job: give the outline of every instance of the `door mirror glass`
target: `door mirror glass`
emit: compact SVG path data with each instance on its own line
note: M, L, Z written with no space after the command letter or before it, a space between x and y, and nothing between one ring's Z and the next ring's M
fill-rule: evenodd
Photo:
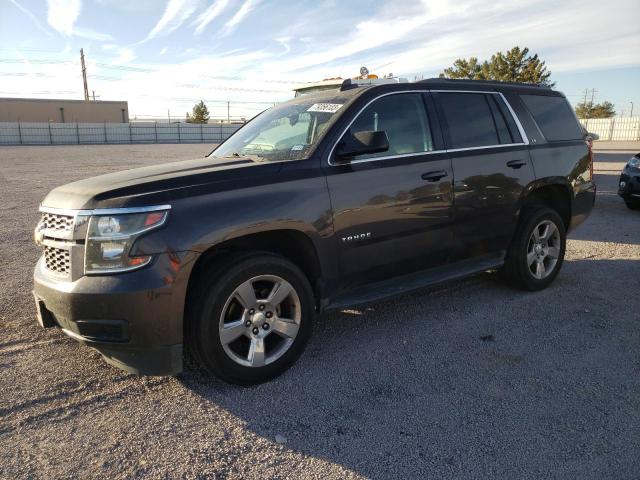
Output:
M353 134L350 130L343 138L338 147L336 153L337 158L341 160L348 160L359 155L379 153L388 151L389 147L389 141L385 131L360 131Z

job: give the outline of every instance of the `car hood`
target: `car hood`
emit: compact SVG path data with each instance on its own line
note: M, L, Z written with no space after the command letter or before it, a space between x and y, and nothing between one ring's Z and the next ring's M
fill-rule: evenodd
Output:
M246 158L226 158L206 157L199 159L160 164L92 177L57 187L46 196L41 205L45 207L65 209L86 209L128 207L148 205L159 202L164 203L188 195L213 192L221 184L244 178L276 173L280 168L280 163L259 162Z

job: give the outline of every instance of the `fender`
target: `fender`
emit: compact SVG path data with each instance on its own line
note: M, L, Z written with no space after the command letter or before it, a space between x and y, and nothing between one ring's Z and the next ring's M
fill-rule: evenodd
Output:
M320 262L330 276L336 267L326 260L336 258L332 253L333 229L332 214L326 182L323 175L308 177L268 184L256 184L234 190L219 191L208 194L181 199L173 203L171 211L165 227L138 239L132 250L133 255L144 255L171 252L194 252L198 255L223 242L249 235L278 230L291 230L300 232L310 239Z
M518 208L520 208L524 202L527 196L531 194L535 190L549 186L559 186L563 188L569 196L570 201L572 202L574 197L574 191L571 184L566 177L555 176L549 177L539 178L531 182L525 187L521 193Z

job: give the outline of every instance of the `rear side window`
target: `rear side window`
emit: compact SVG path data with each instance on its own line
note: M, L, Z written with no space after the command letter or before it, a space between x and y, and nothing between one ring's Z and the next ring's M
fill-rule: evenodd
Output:
M499 138L501 144L506 144L513 143L513 139L511 135L507 126L506 120L504 116L500 110L496 102L495 95L488 95L487 97L495 123Z
M386 131L389 141L389 151L363 156L358 158L371 158L385 156L419 153L433 150L433 143L422 95L417 93L404 93L385 96L376 100L363 110L351 126L351 133L356 133L362 131Z
M437 97L443 113L448 129L450 148L467 148L496 145L501 143L489 102L485 94L475 93L439 93ZM507 128L503 120L503 129ZM510 140L503 143L512 143Z
M534 119L545 138L549 141L573 140L584 138L575 116L565 98L557 96L527 95L519 95Z

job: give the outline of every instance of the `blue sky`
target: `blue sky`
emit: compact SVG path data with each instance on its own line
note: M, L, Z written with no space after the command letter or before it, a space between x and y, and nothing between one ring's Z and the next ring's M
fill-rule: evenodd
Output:
M85 48L90 87L101 100L129 100L130 115L183 116L197 100L204 99L215 117L226 115L226 102L231 101L231 116L251 116L273 103L290 98L293 84L330 77L356 75L362 65L379 74L391 73L410 78L435 76L457 58L475 56L482 59L516 45L527 46L545 60L557 87L574 103L584 97L584 90L596 88L595 99L613 101L618 112L628 116L632 101L640 115L640 2L636 0L537 0L424 0L365 1L339 0L0 0L0 96L83 98L78 49Z

